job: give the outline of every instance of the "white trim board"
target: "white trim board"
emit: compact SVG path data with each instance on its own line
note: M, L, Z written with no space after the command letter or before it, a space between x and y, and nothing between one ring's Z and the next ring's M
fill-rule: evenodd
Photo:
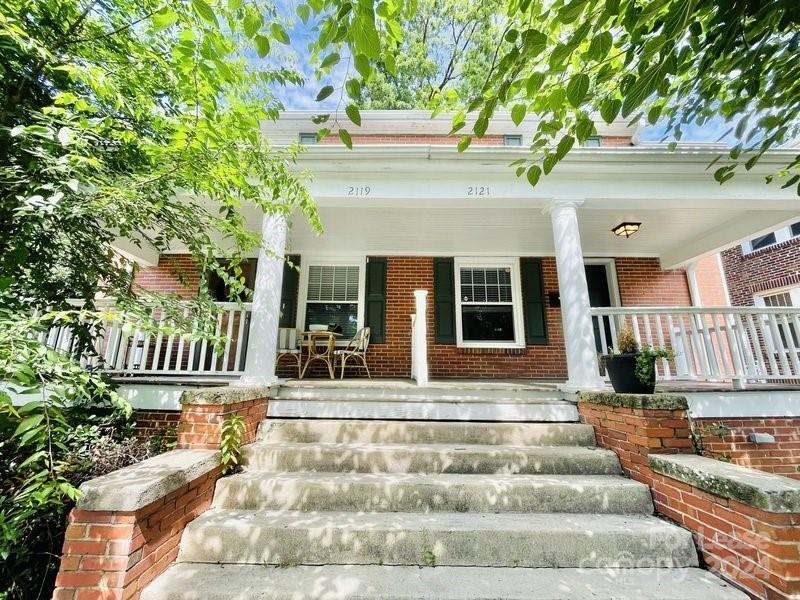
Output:
M693 418L759 418L782 417L800 417L800 391L738 391L736 392L696 392L683 394L687 399L689 406L689 416Z
M200 389L200 386L184 385L136 384L120 384L117 392L136 410L164 410L181 411L180 399L184 391L192 389Z

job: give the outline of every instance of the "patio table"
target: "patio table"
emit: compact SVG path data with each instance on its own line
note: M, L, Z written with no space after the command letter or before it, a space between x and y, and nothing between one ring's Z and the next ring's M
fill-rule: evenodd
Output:
M301 359L304 363L300 376L300 380L304 377L309 364L315 361L320 361L325 363L328 367L330 378L334 379L335 342L337 338L341 337L341 334L330 331L305 331L300 333L301 339ZM305 359L302 358L304 348L307 349Z

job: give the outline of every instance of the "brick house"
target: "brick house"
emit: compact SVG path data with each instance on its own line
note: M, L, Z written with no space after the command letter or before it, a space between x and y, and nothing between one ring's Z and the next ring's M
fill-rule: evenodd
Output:
M310 112L289 112L265 130L275 144L298 142L308 145L299 165L313 174L309 187L318 205L326 233L318 237L299 216L289 224L251 212L252 227L262 227L277 254L290 256L292 265L254 255L248 274L258 304L277 314L268 318L249 310L240 318L231 313L219 325L235 339L214 367L183 346L159 365L138 364L134 370L243 374L252 381L297 375L291 362L281 362L275 371L275 351L253 332L274 336L278 326L303 330L314 324L337 324L346 339L362 326L370 326L372 335L368 355L371 372L375 377L409 377L412 364L410 315L415 312L414 290L427 291L425 339L430 377L519 378L562 381L571 389L601 386L596 355L615 343L616 329L626 321L645 344L673 347L680 356L673 365L660 365L660 378L721 379L746 378L745 355L724 357L718 328L691 322L679 309L705 304L693 297L693 275L705 256L754 232L789 222L797 215L791 191L763 185L763 173L744 173L722 188L704 171L717 148L700 146L669 153L663 145L638 144L638 129L625 123L597 124L597 136L573 152L534 189L507 165L528 155L527 138L535 122L515 126L507 115L498 115L486 136L464 153L457 153L448 118L431 119L423 112L366 111L360 129L352 125L354 150L347 150L334 135L317 144ZM196 268L179 249L158 257L138 250L137 286L192 296L200 279ZM766 157L762 170L786 160L781 150ZM754 360L759 375L787 375L786 369L768 373ZM675 320L670 326L665 308L674 308ZM631 222L635 232L623 230Z

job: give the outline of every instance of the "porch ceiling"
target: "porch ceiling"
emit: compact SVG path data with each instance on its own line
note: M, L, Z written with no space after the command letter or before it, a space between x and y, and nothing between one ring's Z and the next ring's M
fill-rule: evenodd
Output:
M320 213L327 232L318 237L299 218L291 231L290 251L303 254L432 255L553 255L554 249L550 220L538 207L479 207L445 208L433 204L426 207L320 207ZM734 233L734 241L763 223L767 227L798 216L792 212L696 208L619 208L599 209L586 207L579 208L578 214L584 253L589 256L650 256L662 258L665 268L681 264L679 253L685 249L689 259L693 253L701 254L702 246L719 230L726 239L733 226L743 225L743 231ZM642 222L641 230L629 239L614 236L610 230L622 221Z

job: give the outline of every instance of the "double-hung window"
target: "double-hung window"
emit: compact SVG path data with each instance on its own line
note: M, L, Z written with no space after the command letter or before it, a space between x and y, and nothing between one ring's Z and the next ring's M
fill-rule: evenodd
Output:
M303 321L303 326L306 331L313 325L337 325L341 327L343 338L348 339L354 335L363 319L362 265L356 264L312 264L307 267L305 283L305 299Z
M771 338L772 343L778 352L788 352L792 345L796 348L800 348L800 337L795 325L794 319L790 314L784 323L783 317L777 317L775 321L780 338L780 343L776 340L769 325L768 317L764 315L764 325L765 335ZM783 308L800 307L800 286L776 291L770 291L765 294L754 296L755 306L770 308Z
M520 347L524 346L518 262L511 260L486 260L456 259L455 264L456 295L457 305L456 325L458 345L468 347Z

